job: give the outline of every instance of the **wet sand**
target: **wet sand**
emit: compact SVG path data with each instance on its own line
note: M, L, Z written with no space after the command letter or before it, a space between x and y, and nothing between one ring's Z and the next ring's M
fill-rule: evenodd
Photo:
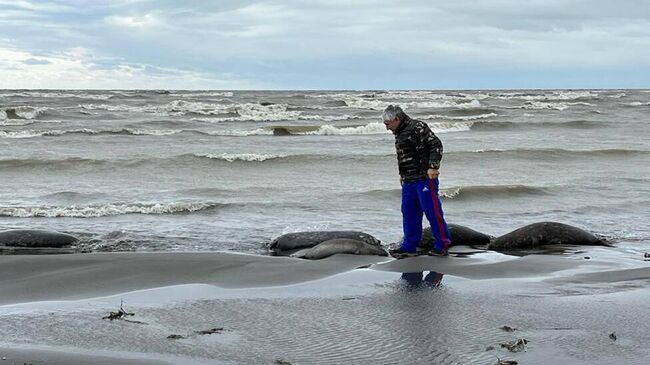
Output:
M645 319L650 311L650 263L630 248L590 248L585 251L569 250L561 255L535 255L516 257L490 252L448 257L422 257L400 260L380 257L339 255L318 261L227 253L116 253L46 256L0 256L0 356L17 363L80 363L271 364L280 359L295 364L496 363L496 358L518 360L522 364L646 363L650 356L650 324ZM498 345L519 338L527 338L526 352L510 353ZM101 320L110 311L116 311L121 304L135 315L124 320ZM499 328L506 324L519 330L507 333ZM198 333L215 328L224 328L212 334ZM608 335L614 331L618 338L614 341ZM170 335L183 337L169 340Z
M76 353L72 351L64 351L53 349L44 350L34 346L19 347L15 345L11 347L5 347L0 344L0 358L4 364L37 364L60 365L104 364L119 365L167 365L173 363L139 358L123 358Z

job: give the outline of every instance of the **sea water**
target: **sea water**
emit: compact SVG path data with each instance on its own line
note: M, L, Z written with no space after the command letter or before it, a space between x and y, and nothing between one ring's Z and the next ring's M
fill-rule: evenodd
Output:
M0 229L47 229L71 233L81 238L80 247L92 250L152 250L264 252L265 243L284 233L306 230L360 230L374 235L387 245L401 238L400 188L393 136L382 124L381 112L389 104L398 104L413 118L425 121L444 143L440 182L446 220L497 236L530 223L549 220L572 224L623 242L650 242L650 90L480 90L416 91L173 91L0 90Z

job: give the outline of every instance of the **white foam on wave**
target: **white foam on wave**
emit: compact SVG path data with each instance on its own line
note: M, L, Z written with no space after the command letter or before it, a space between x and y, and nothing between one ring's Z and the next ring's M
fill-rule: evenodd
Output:
M48 130L24 130L22 131L0 131L0 138L12 138L14 139L31 138L43 136L53 136L62 135L66 133L66 131Z
M188 93L170 93L169 96L176 97L188 98L195 97L233 97L235 93L231 92L224 92L204 91L206 92L200 91L196 91L198 92Z
M431 128L434 133L440 133L457 132L470 131L473 124L473 122L435 122L431 123L428 123L429 127Z
M329 122L343 120L350 120L359 119L359 117L346 114L342 115L328 115L324 116L320 115L301 115L296 119L301 120L305 120L320 121Z
M39 136L43 136L43 132L28 130L24 130L26 131L0 131L0 138L11 138L15 139L26 138L30 138Z
M23 126L32 124L36 123L32 120L18 119L3 119L3 113L0 109L0 126Z
M199 102L192 102L181 100L175 100L168 103L160 105L146 105L142 106L122 104L96 104L92 103L86 104L79 104L77 107L82 110L104 110L114 112L150 113L164 115L183 115L190 112L200 114L210 115L211 114L218 114L224 112L224 107L219 104Z
M330 125L325 125L314 131L299 133L295 134L314 135L362 135L383 134L390 133L383 123L374 122L366 125L353 127L337 127ZM462 123L440 122L435 122L427 124L436 133L440 133L464 131L469 131L473 123Z
M248 103L246 104L237 104L229 109L239 114L239 120L266 121L274 121L292 119L297 119L302 113L298 111L287 111L287 104L274 104L266 106L263 106L259 104Z
M308 132L300 133L298 134L315 135L358 135L381 134L387 133L389 132L385 127L383 123L370 123L366 125L362 126L350 127L337 127L330 125L325 125L321 126L318 130Z
M148 135L157 136L170 135L182 132L181 130L147 130L124 128L126 129L98 130L83 128L84 129L61 130L34 130L12 131L0 131L0 138L11 138L16 139L27 138L31 138L43 136L59 136L67 134L84 134L95 135L105 133L140 135Z
M398 103L403 109L410 109L414 108L419 109L425 109L430 108L437 109L448 108L463 109L478 108L482 106L479 100L475 99L468 100L464 98L448 98L450 99L434 100L418 100ZM344 95L340 97L346 104L348 108L366 109L379 111L383 111L389 104L395 104L395 102L390 100L364 98L352 95Z
M111 216L129 214L161 214L188 213L207 209L218 206L218 204L208 203L174 202L170 203L119 203L97 204L82 206L75 205L69 206L45 206L23 207L0 207L0 216L25 218L34 217L45 217L49 218L64 217L90 218L95 217Z
M607 97L612 98L621 98L626 97L626 93L617 93L619 94L610 95Z
M145 112L148 110L146 107L142 107L132 106L120 104L116 105L102 104L95 104L89 103L91 104L78 104L77 108L81 109L82 114L86 110L101 110L123 112Z
M461 187L450 187L452 188L440 189L439 191L439 195L444 198L451 199L459 195L461 191Z
M126 128L126 129L115 131L118 133L126 132L127 133L135 135L147 135L158 136L171 135L176 134L182 132L181 130L150 130L136 129Z
M448 100L442 101L414 102L409 102L401 104L404 108L442 108L465 109L479 108L482 106L479 100L473 99L469 101L464 100L460 101L454 101Z
M478 149L473 152L478 153L482 153L499 152L504 152L507 150L503 149Z
M389 92L377 95L378 98L385 99L393 99L416 100L448 100L452 101L465 100L465 95L461 94L457 94L451 95L444 93L437 92L431 91L389 91Z
M597 92L587 91L570 91L561 90L557 91L552 91L539 94L533 94L517 92L507 92L491 93L490 96L494 98L508 100L514 99L530 101L540 101L557 100L566 101L578 99L584 99L597 98L598 96Z
M175 100L162 105L154 105L136 106L121 104L116 105L104 104L81 104L77 107L83 110L104 110L116 112L152 113L159 115L172 115L179 116L189 114L196 114L208 116L231 115L222 117L202 119L204 121L217 122L240 121L275 121L297 119L301 117L301 112L287 110L288 104L278 104L264 105L253 103L222 104L179 100Z
M348 108L367 109L380 111L385 109L390 103L382 100L370 99L363 98L359 97L349 96L344 96L340 98L344 101Z
M273 135L273 129L259 128L252 130L232 130L216 131L202 132L209 135L216 136L228 136L239 137L256 136L269 135Z
M461 120L466 121L484 119L490 118L499 116L495 113L488 113L486 114L475 115L467 116L455 116L441 115L435 114L421 117L421 119L435 119L456 120Z
M50 108L44 107L17 106L19 107L5 107L0 110L0 121L12 119L9 114L14 114L20 119L32 120L36 118L41 114Z
M631 102L626 104L626 105L631 106L650 106L650 102L644 102L634 101L636 102Z
M114 96L110 94L91 94L77 93L55 92L28 91L20 91L22 92L4 93L0 94L0 97L19 97L42 98L75 98L97 100L107 100Z
M312 94L305 95L305 97L310 98L324 99L353 100L361 99L366 100L382 100L387 103L395 102L401 100L415 100L438 101L442 100L447 101L465 101L473 99L484 99L490 96L488 94L478 93L471 94L467 93L443 93L436 91L414 90L415 91L401 90L383 92L360 92L338 93Z
M240 104L230 104L210 103L194 101L174 100L168 104L158 107L159 111L168 112L173 112L183 114L191 113L203 115L237 114L240 116L243 114L249 114L253 115L257 113L271 113L274 111L279 111L286 110L286 106L280 105L274 105L264 106L257 104L250 103Z
M573 106L579 105L586 106L590 106L595 107L596 105L591 103L583 102L553 102L531 101L527 101L524 105L511 107L507 107L505 108L512 109L540 110L554 110L563 111Z
M371 92L347 92L345 93L333 93L311 94L304 94L304 98L311 98L322 99L320 98L329 99L340 99L348 97L365 98L375 98L378 94Z
M220 154L194 154L195 156L205 158L213 159L222 160L230 162L238 161L253 162L262 162L268 160L277 159L287 157L283 155L259 154L251 153L236 154L226 153Z

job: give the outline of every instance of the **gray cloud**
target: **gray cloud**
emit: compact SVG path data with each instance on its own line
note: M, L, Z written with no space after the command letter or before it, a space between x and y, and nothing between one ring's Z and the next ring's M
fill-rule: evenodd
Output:
M29 65L46 65L51 63L50 61L43 59L29 58L25 60L24 59L23 63Z
M80 1L33 2L29 1L11 2L0 0L0 4L11 9L0 16L0 31L10 39L12 45L36 54L54 53L81 46L102 59L120 60L125 63L155 65L162 68L197 70L201 72L239 75L243 78L271 81L280 86L295 86L299 81L313 79L309 72L328 70L331 80L355 73L376 72L366 78L380 78L386 71L399 70L405 74L419 72L433 80L444 72L462 75L461 69L481 72L519 70L528 77L537 71L556 72L558 76L577 70L593 70L594 74L650 66L650 9L646 1L634 0L617 3L601 0L533 0L524 2L512 0L485 0L444 2L368 0L354 1L330 0L301 1L295 0L261 1L160 1L136 0L84 2Z

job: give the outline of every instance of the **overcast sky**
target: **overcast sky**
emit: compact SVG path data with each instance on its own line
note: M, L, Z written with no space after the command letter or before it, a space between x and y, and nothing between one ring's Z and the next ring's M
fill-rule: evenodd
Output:
M219 0L212 1L130 0L62 0L58 1L0 0L0 88L239 89L469 89L502 88L650 88L650 2L646 0L452 0L448 1L416 0L391 1L377 0L279 0L275 1Z

